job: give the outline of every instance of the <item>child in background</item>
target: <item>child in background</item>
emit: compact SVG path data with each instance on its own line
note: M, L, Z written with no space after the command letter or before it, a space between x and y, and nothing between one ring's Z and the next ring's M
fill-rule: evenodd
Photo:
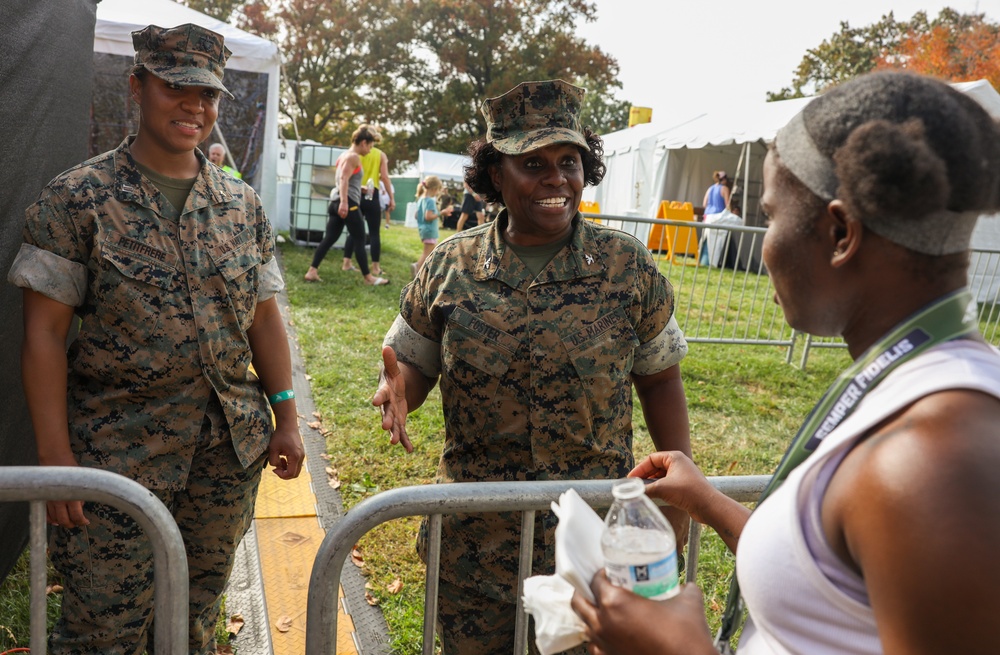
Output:
M410 266L415 277L426 258L435 247L439 237L438 213L437 196L442 192L442 184L438 176L429 176L419 183L417 189L417 199L416 216L420 238L423 245L423 251L418 262ZM441 211L446 215L452 214L453 206Z

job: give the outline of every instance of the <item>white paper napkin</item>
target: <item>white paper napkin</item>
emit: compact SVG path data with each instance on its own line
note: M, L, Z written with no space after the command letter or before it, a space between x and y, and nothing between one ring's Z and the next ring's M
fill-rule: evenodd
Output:
M591 602L595 600L590 588L592 577L605 565L600 542L605 523L580 497L575 490L571 489L561 495L558 502L552 502L552 509L559 519L555 534L556 576L531 576L524 581L524 609L534 617L536 644L543 655L561 652L584 642L584 623L571 608L573 588Z

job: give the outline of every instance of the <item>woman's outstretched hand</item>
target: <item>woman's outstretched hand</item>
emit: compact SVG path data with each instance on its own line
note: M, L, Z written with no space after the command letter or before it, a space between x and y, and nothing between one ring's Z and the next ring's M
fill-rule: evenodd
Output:
M413 446L406 432L406 420L408 409L406 397L405 380L399 368L395 352L391 347L386 346L382 348L383 366L379 386L372 400L373 405L380 408L382 415L382 428L390 432L392 444L400 443L408 453L413 451Z

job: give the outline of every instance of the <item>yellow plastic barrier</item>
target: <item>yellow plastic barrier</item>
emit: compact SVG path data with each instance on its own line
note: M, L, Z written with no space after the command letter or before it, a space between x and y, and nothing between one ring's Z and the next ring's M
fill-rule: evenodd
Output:
M689 255L697 257L698 251L698 240L696 231L694 227L689 227L654 225L650 231L647 246L651 251L659 251L666 250L672 262L679 255ZM689 202L669 201L663 200L660 204L655 218L668 220L689 221L694 222L693 205Z
M598 202L594 201L581 201L579 207L579 211L583 213L600 214L600 206ZM601 219L587 219L597 223L601 223Z

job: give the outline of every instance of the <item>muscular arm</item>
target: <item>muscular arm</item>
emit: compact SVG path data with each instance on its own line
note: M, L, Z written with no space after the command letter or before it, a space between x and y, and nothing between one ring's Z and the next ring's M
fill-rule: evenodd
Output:
M21 361L23 386L34 430L39 464L45 466L78 466L77 461L71 449L68 428L67 391L68 366L66 352L66 341L74 314L74 308L31 290L23 289L23 314L24 336ZM68 528L88 524L88 520L83 516L82 501L51 501L46 504L48 522Z
M360 164L360 159L358 155L350 151L338 161L337 170L337 182L340 199L340 205L338 209L338 213L342 218L346 218L349 210L349 198L348 194L349 184L349 180L353 172Z
M884 425L846 457L831 480L822 508L822 523L829 542L842 561L859 572L865 581L886 655L908 654L985 653L997 651L995 641L984 632L1000 612L1000 568L996 564L1000 533L1000 439L996 438L1000 417L1000 400L974 391L950 391L926 397Z
M633 375L632 380L637 392L651 438L657 450L678 450L690 456L691 452L689 432L689 424L686 400L679 364L675 364L660 372L646 376Z
M271 298L258 304L253 322L247 333L252 353L253 366L268 396L292 388L291 364L287 337L276 299ZM273 405L272 409L275 419L275 429L269 444L269 464L275 467L275 474L284 479L292 479L300 474L304 458L304 448L298 431L295 399L288 399Z
M679 363L659 372L646 376L633 375L632 380L636 390L653 444L658 451L680 451L690 457L691 453L688 413ZM678 543L682 548L689 531L688 514L672 504L670 508L664 508L664 514L670 521L675 531Z

